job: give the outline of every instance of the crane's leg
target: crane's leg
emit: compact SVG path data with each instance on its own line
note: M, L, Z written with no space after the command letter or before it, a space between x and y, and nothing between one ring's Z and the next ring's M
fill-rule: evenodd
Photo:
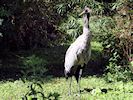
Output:
M71 87L72 81L72 77L68 77L70 78L66 78L66 85L68 90L68 94L70 97L71 93Z
M80 84L82 72L83 69L80 69L79 73L78 86L78 90L80 96Z
M68 95L71 95L71 87L72 81L72 77L71 73L64 70L65 75L66 79L66 86L68 86L68 91ZM68 85L69 77L70 79L69 85Z
M76 71L75 76L77 82L78 88L77 89L79 90L77 90L79 94L80 97L80 82L82 73L82 69L83 70L81 66L78 66Z
M78 89L79 97L80 95L80 87L81 77L83 70L86 65L85 64L81 66L77 66L79 67L77 68L75 76L77 81Z
M70 77L70 81L69 85L68 89L69 87L69 92L68 94L70 97L71 93L71 87L72 81L72 77Z

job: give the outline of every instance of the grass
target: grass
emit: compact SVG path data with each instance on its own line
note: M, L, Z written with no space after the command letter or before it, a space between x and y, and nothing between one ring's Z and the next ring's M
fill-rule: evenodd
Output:
M102 78L98 78L94 76L90 76L82 78L81 85L81 100L131 100L132 97L133 99L133 83L131 82L124 83L122 82L110 83L106 83L106 81ZM77 94L77 90L76 85L77 87L76 81L73 79L74 80L72 86L72 90L73 92L71 96L68 96L67 93L68 89L66 84L66 80L63 78L53 78L49 81L45 81L43 82L45 83L41 84L43 88L43 93L44 93L46 97L47 95L48 97L49 93L55 93L59 94L59 100L78 100L79 97L74 94ZM0 100L21 100L22 96L25 95L28 90L27 86L31 82L27 81L24 83L20 80L15 80L17 81L12 81L0 82ZM105 93L101 91L102 89L107 90L107 93ZM38 100L42 100L40 97ZM94 90L91 90L92 89ZM90 90L92 91L89 91Z

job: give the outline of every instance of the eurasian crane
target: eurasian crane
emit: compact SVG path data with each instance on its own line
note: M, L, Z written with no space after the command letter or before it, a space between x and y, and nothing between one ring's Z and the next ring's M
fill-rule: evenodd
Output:
M71 93L71 88L72 76L74 75L76 79L78 86L78 90L80 95L80 82L82 73L82 69L83 71L85 64L86 66L89 60L90 60L91 54L91 42L90 44L92 36L92 35L89 28L89 20L91 9L87 7L85 7L83 11L80 15L83 15L83 31L82 35L79 36L70 46L66 52L65 58L65 62L64 65L65 69L64 71L66 79L71 78L69 86L69 96Z

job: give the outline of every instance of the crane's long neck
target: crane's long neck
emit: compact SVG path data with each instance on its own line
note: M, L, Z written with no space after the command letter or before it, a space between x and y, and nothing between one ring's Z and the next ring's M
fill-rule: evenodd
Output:
M90 33L89 26L89 20L90 14L88 13L89 14L84 14L83 17L83 34L89 34Z

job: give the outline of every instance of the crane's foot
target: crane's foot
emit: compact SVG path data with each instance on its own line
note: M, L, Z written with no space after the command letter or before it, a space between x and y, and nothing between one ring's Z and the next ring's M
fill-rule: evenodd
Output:
M69 96L71 96L71 90L69 90L68 95Z
M71 96L71 93L68 93L68 96Z

